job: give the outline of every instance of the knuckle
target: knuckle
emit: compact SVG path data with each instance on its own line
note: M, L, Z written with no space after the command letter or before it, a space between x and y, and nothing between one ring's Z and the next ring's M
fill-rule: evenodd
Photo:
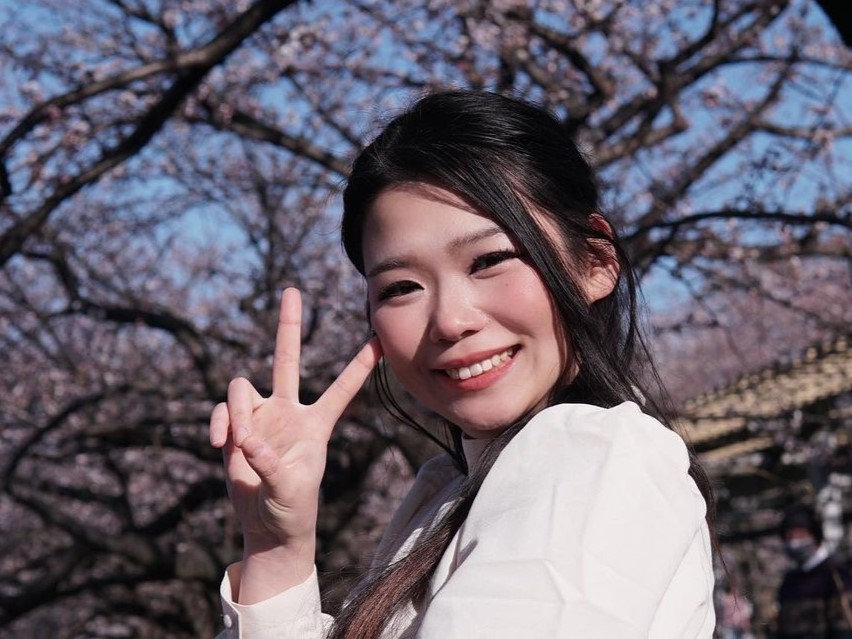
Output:
M354 386L354 384L350 383L350 380L338 378L333 384L341 393L345 395L349 395L353 394L357 390Z

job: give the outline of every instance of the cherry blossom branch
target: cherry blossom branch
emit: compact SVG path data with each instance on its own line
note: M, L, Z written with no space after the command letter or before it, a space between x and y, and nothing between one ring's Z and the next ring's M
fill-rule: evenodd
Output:
M33 211L21 217L0 236L0 269L20 249L28 238L44 225L51 213L62 203L115 167L121 164L144 148L185 99L198 85L211 69L219 64L261 26L297 0L257 0L254 4L232 21L208 44L180 56L182 66L175 70L178 76L153 107L139 119L133 131L113 146L106 149L99 159L87 169L63 182ZM0 164L5 164L4 159L10 147L44 118L51 108L66 106L117 86L119 79L125 84L135 79L166 70L173 62L164 61L138 68L57 98L32 110L0 144Z
M214 105L208 101L205 105L206 118L192 116L185 118L191 122L202 122L210 125L219 130L232 132L245 139L265 142L287 150L298 156L303 157L341 176L348 175L349 165L330 152L322 149L313 144L306 139L291 135L278 128L263 122L243 111L236 110L226 118L216 115L217 111Z

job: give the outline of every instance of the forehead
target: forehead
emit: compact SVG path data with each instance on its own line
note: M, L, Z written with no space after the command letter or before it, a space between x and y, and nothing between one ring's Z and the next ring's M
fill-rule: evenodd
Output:
M400 214L400 222L406 221L413 225L424 222L423 218L440 213L453 214L463 219L466 214L487 220L491 219L484 211L480 210L455 193L438 186L420 183L409 183L395 186L380 192L368 210L367 223L373 220L386 221L395 214Z
M489 216L477 210L455 194L438 187L418 184L398 187L382 192L372 204L366 216L363 236L363 247L365 266L368 271L372 263L402 251L452 249L457 238L475 235L491 236L504 233Z
M803 527L795 527L787 529L784 533L784 537L787 539L793 539L806 538L813 537L812 533L807 529Z

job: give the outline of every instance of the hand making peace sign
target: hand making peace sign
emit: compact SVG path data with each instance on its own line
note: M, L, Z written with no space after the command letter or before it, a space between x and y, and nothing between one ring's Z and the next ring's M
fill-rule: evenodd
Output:
M246 544L288 546L308 542L312 544L315 536L319 488L325 467L328 442L335 424L382 356L377 338L369 341L313 405L301 405L298 398L301 342L301 298L298 289L285 289L282 297L273 362L273 388L271 397L263 398L246 378L235 378L229 385L227 402L218 404L212 412L210 423L210 441L214 447L224 447L225 467L230 497L240 519Z

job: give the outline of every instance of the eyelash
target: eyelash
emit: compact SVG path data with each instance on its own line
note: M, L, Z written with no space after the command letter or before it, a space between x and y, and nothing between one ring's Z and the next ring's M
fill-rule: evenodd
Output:
M470 275L497 265L507 260L521 257L516 250L508 249L499 251L490 252L479 256L474 259L469 270ZM413 292L419 285L411 281L399 281L391 284L380 290L378 296L378 300L382 301L403 295L409 292Z
M378 298L379 302L392 298L414 291L418 285L416 283L409 281L401 281L399 282L395 282L383 288L379 291Z
M509 249L487 253L476 258L473 262L470 269L470 273L474 273L481 270L489 268L510 259L518 258L519 254L516 250Z

